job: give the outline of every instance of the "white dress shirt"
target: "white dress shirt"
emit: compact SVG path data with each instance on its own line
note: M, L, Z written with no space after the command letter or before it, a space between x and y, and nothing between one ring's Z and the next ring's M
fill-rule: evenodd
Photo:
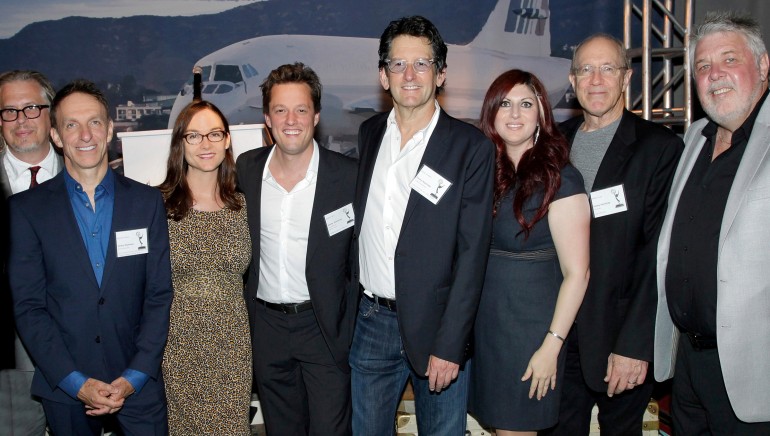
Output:
M10 150L5 150L3 162L13 195L29 189L31 177L30 167L35 166L19 160ZM61 171L61 165L56 157L56 153L52 145L49 142L49 151L47 155L41 162L36 165L41 167L36 176L37 183L41 183L52 178Z
M406 208L411 190L410 184L416 175L427 145L437 123L440 111L438 102L434 101L435 111L429 123L408 140L402 150L401 145L402 140L393 109L388 117L386 130L374 166L359 238L359 251L360 281L366 291L379 297L395 299L395 274L394 259Z
M316 186L319 161L318 143L313 142L313 154L304 179L300 180L289 193L274 179L269 169L275 148L271 152L267 159L262 177L260 224L260 260L259 283L257 295L262 300L273 303L298 303L310 300L306 277L306 261L309 230Z

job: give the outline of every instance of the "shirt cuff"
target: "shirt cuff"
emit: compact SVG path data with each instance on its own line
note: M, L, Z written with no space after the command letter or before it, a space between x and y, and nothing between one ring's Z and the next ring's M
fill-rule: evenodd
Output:
M139 393L150 377L146 374L140 371L128 368L123 372L122 376L131 384L135 391L135 393Z
M78 399L78 393L89 377L77 371L73 371L61 381L58 385L59 388L74 399Z

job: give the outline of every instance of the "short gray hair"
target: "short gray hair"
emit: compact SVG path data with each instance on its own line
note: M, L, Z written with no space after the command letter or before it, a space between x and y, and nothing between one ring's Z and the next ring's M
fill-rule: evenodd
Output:
M705 37L715 33L724 32L733 32L738 33L744 36L758 66L763 55L767 53L766 47L762 37L761 30L759 23L748 14L731 11L714 11L707 13L702 23L692 33L690 37L689 56L690 54L690 65L693 76L695 73L695 52L698 42Z
M33 81L39 84L42 90L42 97L46 99L48 104L52 102L55 92L51 83L42 73L31 70L12 70L0 74L0 88L10 83L20 81Z

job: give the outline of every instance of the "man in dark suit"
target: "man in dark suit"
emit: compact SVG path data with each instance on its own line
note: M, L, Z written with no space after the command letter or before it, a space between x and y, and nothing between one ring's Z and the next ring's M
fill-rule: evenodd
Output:
M52 178L63 169L62 156L55 151L49 137L51 128L48 108L55 94L52 85L45 76L36 71L24 70L13 70L0 74L0 133L4 146L0 145L0 187L3 204L9 196L26 190ZM34 367L26 351L15 333L11 297L6 275L5 266L8 244L3 242L0 255L0 285L2 298L0 319L3 325L0 331L2 338L0 349L2 368L8 368L0 379L0 395L10 398L10 406L0 409L0 425L5 425L13 432L42 435L45 431L45 418L41 404L30 396L29 390L34 372ZM9 232L6 214L0 227L1 232Z
M584 114L561 125L572 146L570 158L583 175L592 203L590 246L591 276L584 301L568 338L567 359L559 422L553 433L585 435L589 433L591 410L596 403L599 408L599 423L603 434L641 434L643 414L652 392L652 380L648 375L648 365L653 359L653 333L656 299L655 270L655 249L673 173L683 147L681 139L668 129L640 118L624 109L623 95L632 73L622 42L608 35L598 34L588 38L576 48L569 77Z
M349 253L354 220L352 201L355 187L356 165L354 160L318 146L312 136L320 118L322 85L314 71L301 63L280 66L269 74L262 85L265 120L275 139L277 145L245 152L237 161L239 187L245 193L252 241L252 261L247 281L247 304L252 330L254 374L267 432L271 435L347 435L351 434L350 375L348 357L358 289L349 286Z
M465 366L471 332L482 287L491 233L494 147L478 129L445 114L434 97L445 81L447 48L435 26L425 18L416 16L390 22L379 41L379 76L382 87L392 95L393 111L376 115L362 124L359 134L360 161L356 193L356 226L354 236L354 281L360 281L362 295L350 357L353 392L353 430L356 435L392 435L396 409L408 377L414 388L419 434L448 436L465 434L468 372Z
M12 233L8 269L13 296L17 329L35 364L32 394L41 397L49 427L56 434L101 434L105 416L114 414L125 434L162 435L167 433L165 397L160 368L167 332L172 295L168 237L165 211L160 193L155 189L129 180L112 172L108 167L107 150L113 131L105 97L91 82L75 81L60 90L51 103L52 140L64 153L65 171L39 187L11 197L9 204Z

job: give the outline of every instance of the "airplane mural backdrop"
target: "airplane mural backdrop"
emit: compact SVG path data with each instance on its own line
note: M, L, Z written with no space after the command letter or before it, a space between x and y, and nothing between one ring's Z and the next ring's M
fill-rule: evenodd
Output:
M309 0L268 0L260 2L228 1L235 7L218 13L185 17L140 16L147 1L105 0L114 3L132 3L135 16L124 18L69 18L30 24L8 39L0 39L0 70L29 67L46 73L58 87L76 77L87 77L113 92L113 105L126 107L129 87L135 90L133 105L140 105L154 94L168 97L164 103L158 98L155 128L171 127L181 108L192 99L192 70L195 65L202 67L203 97L221 107L231 124L263 123L261 91L259 85L270 71L278 65L300 61L312 67L319 75L324 87L321 118L316 137L323 146L354 155L358 124L376 112L390 109L388 96L379 85L377 70L378 38L388 22L401 16L421 14L435 22L449 46L447 82L439 101L451 116L476 121L486 89L497 75L513 67L534 72L546 84L551 102L557 107L557 118L564 119L571 113L568 72L573 46L592 32L602 31L620 36L622 25L622 2L610 0L577 3L570 0L393 0L387 4L373 0L339 0L320 2ZM164 0L176 4L193 4L203 0ZM64 5L69 0L39 0ZM14 16L0 14L0 29L3 21Z
M373 114L390 108L389 99L380 84L376 75L378 39L329 36L295 35L273 35L253 38L230 45L205 56L195 63L202 68L202 97L215 103L233 124L261 122L263 118L262 96L259 85L276 65L302 61L316 71L323 85L322 110L317 139L333 149L347 153L354 149L357 125ZM570 86L567 78L570 60L550 56L549 0L499 0L481 30L470 43L463 45L450 44L448 51L448 83L439 98L442 107L453 116L466 119L477 119L487 87L502 72L514 67L528 70L536 74L545 84L552 102L557 104ZM184 86L174 104L169 121L170 129L182 108L192 100L192 78Z

